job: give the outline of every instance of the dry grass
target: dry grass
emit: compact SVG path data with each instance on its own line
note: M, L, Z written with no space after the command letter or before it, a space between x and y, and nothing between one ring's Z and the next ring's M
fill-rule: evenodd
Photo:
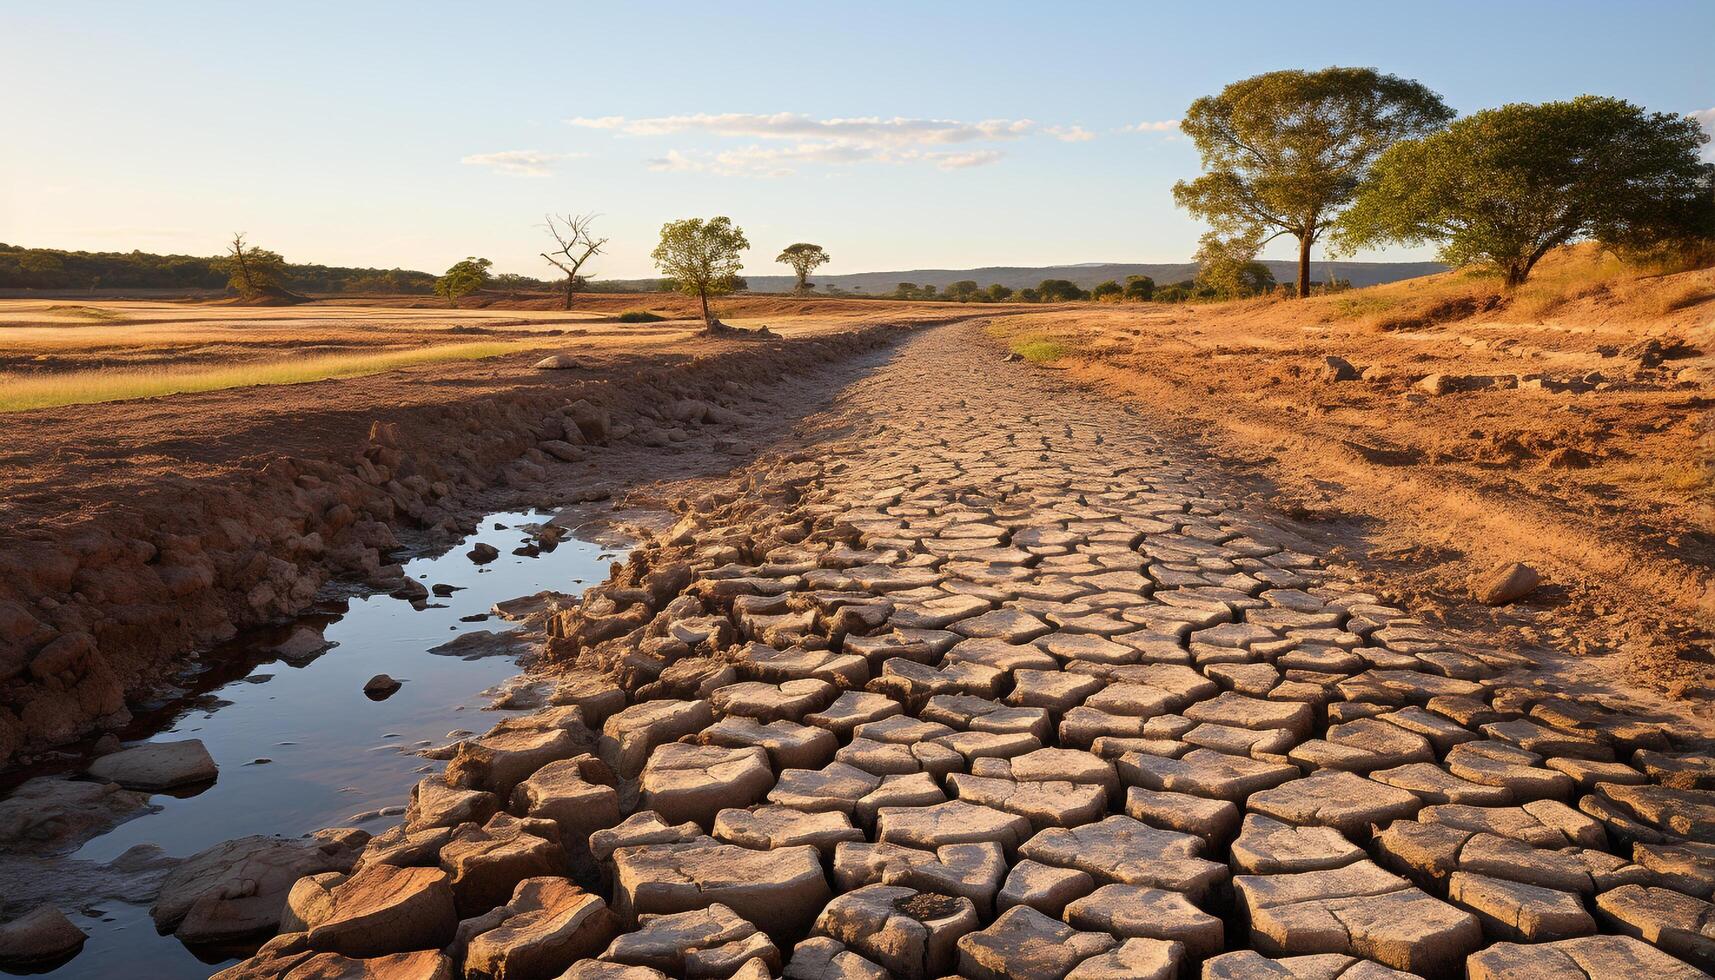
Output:
M0 413L78 404L87 404L252 386L293 384L368 375L409 367L498 356L541 345L541 341L521 341L448 344L369 354L320 356L225 365L152 369L83 370L44 375L0 374Z

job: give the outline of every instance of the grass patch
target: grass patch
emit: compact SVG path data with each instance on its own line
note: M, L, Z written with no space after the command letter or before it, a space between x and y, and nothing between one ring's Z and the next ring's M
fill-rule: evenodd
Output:
M1654 297L1650 310L1658 316L1665 316L1702 303L1715 298L1715 287L1702 283L1688 283L1677 289L1664 291Z
M1011 350L1021 356L1027 361L1034 363L1048 363L1059 359L1067 354L1068 348L1062 343L1051 340L1037 338L1018 341L1012 345Z
M341 354L211 367L147 369L85 370L43 375L0 374L0 413L69 405L97 403L262 385L294 384L367 375L416 366L493 357L540 345L539 341L450 343L406 350L351 355Z
M644 310L632 310L621 313L616 319L621 323L649 323L665 321L666 317Z
M1398 305L1401 300L1397 297L1358 293L1351 295L1341 295L1334 300L1334 315L1342 319L1351 319L1378 315Z

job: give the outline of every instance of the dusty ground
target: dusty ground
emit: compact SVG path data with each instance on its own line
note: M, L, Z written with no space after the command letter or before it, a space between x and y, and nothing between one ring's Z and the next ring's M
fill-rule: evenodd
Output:
M580 957L655 967L675 976L745 964L745 976L812 975L827 960L844 976L985 976L1169 976L1226 953L1220 967L1256 970L1255 953L1354 955L1424 976L1687 974L1680 959L1715 966L1706 945L1680 929L1708 918L1709 723L1697 690L1667 701L1560 638L1469 616L1470 600L1395 592L1391 565L1353 546L1387 529L1294 506L1267 486L1295 479L1279 458L1245 472L1166 423L1211 425L1244 399L1208 379L1202 408L1117 387L1122 379L1177 377L1185 357L1124 363L1086 356L1074 372L1003 361L991 334L970 323L919 332L751 464L672 500L684 518L577 603L535 618L560 673L546 709L425 755L450 764L418 785L401 828L379 836L335 830L300 845L299 869L353 875L306 884L281 923L291 874L237 891L251 842L198 859L215 887L181 920L169 912L195 889L168 882L156 919L188 940L222 928L284 933L229 977L358 968L344 958L391 953L402 975L450 968L501 974L506 959L551 958L550 976ZM505 420L430 425L447 388L560 385L503 362L489 378L400 374L326 389L364 393L348 419L305 401L296 420L248 408L223 441L225 473L257 465L241 455L309 426L353 441L387 396L417 400L400 437L369 438L356 468L405 474ZM597 370L631 392L578 387L615 408L569 471L538 469L540 485L597 478L605 443L678 426L674 392L756 405L721 385L745 361L685 360L654 371ZM1128 310L1032 311L1017 329L1108 343ZM202 397L164 400L184 443L220 414L187 407ZM573 435L519 424L530 453ZM445 946L460 918L490 929L478 942ZM717 413L696 409L700 421L687 438L720 439ZM90 466L91 491L112 494L125 478ZM781 360L820 338L777 341ZM761 365L748 365L748 387L769 391ZM146 427L145 416L111 416L122 431ZM1268 357L1303 359L1276 339ZM57 434L93 433L93 416ZM683 358L656 347L632 358Z
M1136 976L1246 975L1270 968L1258 958L1325 953L1322 969L1344 973L1358 957L1421 977L1686 975L1715 958L1671 925L1707 914L1708 726L1555 648L1515 649L1488 631L1445 631L1388 598L1362 570L1328 568L1320 529L1238 494L1217 460L1199 460L1147 418L1056 373L1000 361L972 324L923 331L759 460L677 502L684 519L630 556L609 582L546 614L548 657L563 665L546 709L425 755L451 762L419 784L402 828L367 842L356 873L320 904L298 891L310 932L285 931L227 977L277 976L320 951L421 949L418 932L375 926L347 945L339 925L385 890L396 905L429 906L430 882L403 881L394 859L445 870L466 921L506 901L486 875L568 874L587 887L553 906L585 923L547 971L599 977L623 963L686 977L714 960L747 976L939 977ZM490 941L451 948L466 972L537 949L532 933L510 924ZM498 917L538 914L523 890ZM559 840L566 863L524 866Z
M1547 265L1536 292L1501 298L1490 282L1448 275L1296 303L1271 301L1195 307L1098 307L997 319L991 332L1013 346L1047 342L1050 366L1132 405L1166 432L1192 441L1253 478L1255 491L1312 520L1352 559L1380 566L1433 615L1507 623L1526 641L1552 637L1655 684L1698 687L1711 684L1711 627L1715 622L1715 437L1708 410L1715 400L1715 273L1707 270L1658 279L1600 278L1586 264ZM1469 606L1471 577L1515 559L1541 569L1548 583L1526 602L1495 617ZM1334 381L1324 358L1343 357L1361 377ZM1446 378L1441 394L1425 378Z

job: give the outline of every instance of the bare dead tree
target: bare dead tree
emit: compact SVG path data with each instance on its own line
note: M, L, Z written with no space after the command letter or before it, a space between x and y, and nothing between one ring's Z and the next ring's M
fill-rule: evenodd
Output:
M558 218L552 214L546 215L546 226L559 246L553 253L543 252L542 257L566 274L563 309L571 310L575 293L586 281L581 271L585 263L594 256L600 254L608 239L593 237L592 226L596 213L583 215L568 214Z

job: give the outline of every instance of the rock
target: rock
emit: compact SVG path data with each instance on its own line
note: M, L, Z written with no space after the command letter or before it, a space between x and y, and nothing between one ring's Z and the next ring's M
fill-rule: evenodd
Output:
M1474 915L1441 902L1365 860L1339 869L1272 876L1239 876L1234 879L1236 901L1250 922L1251 945L1266 955L1333 953L1361 956L1394 968L1426 976L1453 975L1467 955L1482 944L1482 931Z
M1123 938L1144 938L1180 943L1191 956L1201 959L1218 954L1223 949L1224 931L1222 921L1200 910L1183 895L1176 892L1131 885L1112 884L1104 886L1068 905L1065 911L1065 921L1081 929L1101 931Z
M1319 372L1325 381L1340 382L1358 380L1361 376L1359 370L1346 359L1336 355L1326 355Z
M1245 815L1241 833L1231 846L1231 863L1235 871L1261 875L1332 869L1348 865L1365 858L1365 852L1354 845L1336 830L1329 827L1298 827L1255 813Z
M468 823L484 823L499 810L499 799L491 792L447 786L442 777L431 776L422 780L413 787L405 816L405 827L410 833L438 827L451 828Z
M1350 838L1361 839L1367 837L1371 825L1385 825L1394 820L1415 816L1423 803L1409 792L1344 771L1321 770L1311 775L1252 795L1247 804L1249 810L1293 824L1332 827Z
M1447 882L1450 901L1476 913L1489 937L1524 942L1541 942L1572 938L1596 932L1596 924L1577 895L1563 891L1461 871L1453 873Z
M713 827L716 815L723 809L748 807L764 799L776 783L766 752L760 747L738 748L671 743L659 747L650 756L639 783L638 806L656 811L668 822L693 821L706 828Z
M493 561L499 557L500 552L495 546L482 542L477 542L467 553L467 557L475 564L485 564Z
M557 827L552 821L516 819L506 814L498 814L481 827L465 826L456 830L451 840L440 849L439 866L450 874L460 919L477 915L505 902L520 882L527 878L557 876L563 872L566 853L557 840Z
M293 840L262 836L243 837L217 844L185 860L166 877L150 913L159 931L173 932L186 942L216 942L243 939L271 932L279 926L289 892L300 877L322 872L349 872L368 836L360 832L323 831L317 836Z
M592 856L598 862L609 862L620 848L673 843L714 843L695 823L688 822L674 826L667 825L655 812L645 810L635 813L613 827L592 833L589 838L589 845Z
M846 948L843 944L826 937L811 937L796 945L782 975L788 980L889 980L890 974L875 964Z
M1252 950L1241 950L1223 954L1204 962L1202 980L1351 980L1417 980L1416 975L1393 970L1371 961L1341 954L1313 954L1270 959Z
M591 738L587 732L555 727L539 728L506 727L506 722L485 735L459 743L445 773L446 784L453 787L491 792L503 799L509 798L514 788L549 763L570 758L591 747Z
M1468 980L1514 980L1519 977L1534 980L1591 980L1595 978L1649 978L1653 980L1707 980L1704 972L1639 940L1623 936L1591 936L1535 945L1499 943L1469 957L1466 966Z
M326 902L308 928L306 942L310 949L353 957L371 957L426 948L439 948L452 941L458 922L449 874L438 868L402 868L380 865L365 869L327 890Z
M290 664L301 666L308 663L337 644L326 640L320 628L300 624L286 639L270 648L275 655Z
M965 934L958 941L960 976L980 980L1032 980L1063 977L1085 959L1110 951L1118 944L1112 936L1096 932L1080 932L1029 907L1021 906L1007 911L985 930Z
M1529 566L1518 562L1502 563L1484 576L1473 579L1473 594L1479 601L1491 606L1506 605L1529 594L1542 583L1541 574Z
M1669 889L1648 887L1632 884L1597 895L1596 906L1605 923L1628 935L1638 938L1705 971L1715 970L1715 905Z
M1025 817L986 807L955 800L929 806L880 808L877 819L877 841L930 850L946 844L987 842L999 843L1009 854L1031 835L1031 824Z
M554 821L559 827L562 840L570 851L576 852L587 849L587 841L592 833L618 824L620 820L620 802L614 776L604 763L592 755L584 755L549 763L515 788L512 795L512 810L518 815Z
M605 721L598 744L598 754L620 778L627 779L640 776L654 747L697 733L714 722L713 710L707 700L685 701L660 700L635 704L616 713Z
M384 673L380 673L368 680L363 687L364 694L372 700L384 700L401 687L401 682Z
M562 353L557 353L545 357L532 364L532 368L546 370L563 370L576 369L582 366L580 362L570 355Z
M749 962L760 959L767 968L762 975L771 977L781 964L780 952L767 935L726 905L715 903L705 909L647 917L637 930L618 936L600 957L606 961L661 970L669 975L699 978L730 978Z
M724 904L780 941L804 933L831 893L815 846L791 846L762 852L732 845L694 842L620 848L613 852L614 909L628 926L647 914L666 914L702 909L716 903Z
M980 926L976 912L968 899L948 897L896 886L872 885L844 894L828 902L815 922L815 933L835 939L902 980L931 980L951 973L958 959L958 940Z
M0 852L20 852L43 857L69 852L127 820L161 809L148 803L148 794L122 789L117 783L74 780L43 776L30 779L0 798Z
M1179 943L1135 938L1123 941L1117 949L1086 959L1066 975L1066 980L1173 980L1180 975L1180 966L1186 952Z
M897 885L920 891L968 899L984 918L993 910L997 893L1007 873L1006 859L1000 845L992 842L944 845L932 851L886 843L873 844L858 840L837 844L834 858L834 879L838 890L847 891L872 884Z
M212 781L218 776L218 767L199 738L171 742L146 743L103 756L92 762L87 771L93 777L131 789L160 790Z
M1199 857L1203 844L1199 837L1153 828L1126 816L1113 815L1097 823L1069 829L1053 828L1041 831L1019 848L1020 855L1043 864L1078 869L1100 881L1161 888L1185 893L1195 901L1228 878L1228 867Z
M1002 911L1015 906L1026 905L1053 917L1060 917L1069 903L1094 891L1096 887L1095 879L1087 873L1076 869L1055 867L1027 859L1017 862L1011 869L995 901L997 910Z
M560 877L529 878L519 883L507 905L510 913L501 924L470 939L463 962L465 980L551 980L579 959L595 956L613 939L619 923L604 901Z
M88 936L54 906L43 905L13 920L0 924L0 963L9 966L23 966L48 963L72 956L81 949Z
M300 948L276 948L271 942L250 959L214 975L213 980L357 980L457 980L457 971L452 961L440 950L421 950L369 958L351 958L335 953L316 953Z

